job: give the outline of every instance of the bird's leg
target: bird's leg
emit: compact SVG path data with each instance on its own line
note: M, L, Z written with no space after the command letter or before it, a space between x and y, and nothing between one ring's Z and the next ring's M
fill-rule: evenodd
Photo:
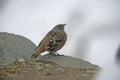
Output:
M53 53L57 56L60 56L60 54L56 52Z
M52 51L48 52L52 55L59 56L64 56L62 55L61 55L58 53L54 51Z

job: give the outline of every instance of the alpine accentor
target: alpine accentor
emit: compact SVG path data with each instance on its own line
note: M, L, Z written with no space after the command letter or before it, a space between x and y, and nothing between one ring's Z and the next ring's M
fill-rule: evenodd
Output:
M58 54L56 51L60 50L64 45L67 39L67 35L64 30L64 26L67 24L60 24L58 25L57 25L50 31L48 33L43 39L40 43L36 49L34 53L31 57L32 58L30 59L34 61L39 54L45 51L47 51L51 54L59 55Z

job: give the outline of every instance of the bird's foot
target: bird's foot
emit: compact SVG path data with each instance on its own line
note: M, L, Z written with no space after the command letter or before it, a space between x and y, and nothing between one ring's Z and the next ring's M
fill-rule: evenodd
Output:
M58 56L64 56L62 53L62 55L56 52L50 52L51 55Z

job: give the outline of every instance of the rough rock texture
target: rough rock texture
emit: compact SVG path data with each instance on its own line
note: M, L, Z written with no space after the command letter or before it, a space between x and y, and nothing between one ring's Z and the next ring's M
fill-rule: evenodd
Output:
M77 65L78 63L78 67L72 66L72 62L67 62L70 64L65 64L59 65L61 64L63 60L57 60L60 62L57 62L58 64L55 63L47 60L43 60L40 62L32 62L28 60L20 59L18 60L14 63L4 66L0 66L0 80L92 80L92 79L95 75L97 71L97 69L100 67L91 64L87 62L85 62L81 60L77 60L76 63L73 64ZM65 57L61 59L67 58L67 59L69 58L70 60L74 60L75 58L64 56ZM49 57L53 58L56 56L51 56ZM81 68L82 63L85 67L84 69L83 65ZM59 58L62 56L57 57ZM80 66L79 64L80 62Z
M35 44L26 38L22 36L18 35L10 34L11 33L0 32L0 65L3 64L7 64L12 63L16 61L16 59L23 58L30 58L30 57L33 53L34 50L36 46Z
M6 64L4 65L0 65L0 80L92 80L93 76L97 73L95 72L100 68L96 65L94 65L86 61L81 60L73 57L67 56L60 56L50 55L50 54L42 56L43 57L37 60L39 61L33 62L29 60L29 59L31 55L32 55L35 48L36 47L34 43L33 43L29 40L21 36L12 34L4 33L0 33L0 64Z
M43 56L43 60L48 61L54 62L55 63L59 65L64 67L75 68L88 68L93 69L91 68L95 69L99 67L96 65L94 65L88 62L89 61L84 61L80 59L68 56L56 56L48 54L48 55Z

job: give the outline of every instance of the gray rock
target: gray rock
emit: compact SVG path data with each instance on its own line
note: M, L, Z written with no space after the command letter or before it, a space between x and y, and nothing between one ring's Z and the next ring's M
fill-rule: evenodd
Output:
M96 65L92 64L87 61L84 61L80 59L68 56L57 56L48 54L42 57L44 59L42 60L49 61L53 62L59 65L64 67L75 68L83 68L90 69L88 68L92 69L95 69L100 68Z
M30 59L31 55L32 55L34 50L36 47L36 45L32 42L26 38L19 35L17 35L6 33L0 33L0 65L5 64L9 64L15 62L16 60L23 59ZM42 56L42 59L48 61L52 62L64 67L75 68L86 68L95 69L99 67L96 65L94 65L86 61L84 61L80 59L68 56L58 56L47 54L49 55ZM37 56L40 57L40 56L41 55Z
M11 33L0 32L0 65L3 64L9 64L16 61L16 60L20 58L24 58L29 59L31 55L32 55L34 50L36 47L36 45L32 42L26 38L22 36L18 35L10 34Z

